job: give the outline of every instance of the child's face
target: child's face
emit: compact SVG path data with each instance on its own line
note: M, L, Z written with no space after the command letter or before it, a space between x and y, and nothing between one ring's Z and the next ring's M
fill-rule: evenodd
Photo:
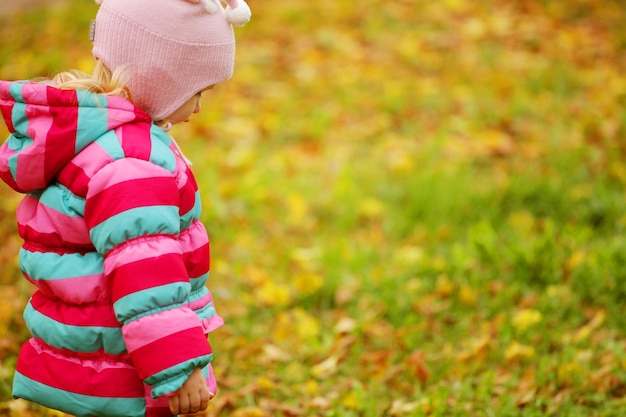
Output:
M173 113L165 119L173 124L176 124L189 121L192 114L198 113L201 109L201 97L203 92L209 90L213 89L215 85L213 85L200 92L193 96L183 104Z

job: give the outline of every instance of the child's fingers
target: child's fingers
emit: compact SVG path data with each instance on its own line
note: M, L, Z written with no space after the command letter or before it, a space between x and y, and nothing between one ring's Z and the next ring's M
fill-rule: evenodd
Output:
M169 403L169 407L172 414L176 415L180 413L180 405L179 396L175 394L175 395L170 396L168 399Z
M207 409L208 408L209 400L208 398L202 397L199 407L196 411L203 411Z
M183 395L185 394L181 395L180 396L179 409L179 413L184 414L191 413L195 411L192 409L192 401L189 395Z
M209 391L204 388L194 393L190 393L190 412L194 413L199 411L203 411L208 408L208 404L210 400Z

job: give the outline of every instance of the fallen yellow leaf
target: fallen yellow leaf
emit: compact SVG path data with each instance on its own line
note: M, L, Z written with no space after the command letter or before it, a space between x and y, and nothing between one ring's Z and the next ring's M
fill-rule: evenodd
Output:
M467 285L463 285L459 291L459 299L462 304L466 306L471 307L475 306L478 300L478 293L474 289Z
M252 406L248 407L240 408L234 411L232 415L234 417L264 417L268 415L262 408L254 406Z
M535 353L535 348L531 346L525 345L518 342L514 341L505 349L505 357L507 361L511 362L515 362L527 359L534 357Z
M294 281L293 283L296 290L299 294L304 296L313 294L320 290L323 285L323 280L321 276L317 274L298 274L294 277Z
M284 285L271 282L265 282L257 291L257 299L265 305L276 307L284 307L290 304L292 300L291 294L289 288Z
M329 377L333 375L337 372L339 359L335 356L332 356L319 363L315 365L310 369L313 375L319 378L325 378Z
M542 321L542 315L540 311L533 309L523 309L517 312L516 312L512 319L512 324L519 332L523 332L534 325Z

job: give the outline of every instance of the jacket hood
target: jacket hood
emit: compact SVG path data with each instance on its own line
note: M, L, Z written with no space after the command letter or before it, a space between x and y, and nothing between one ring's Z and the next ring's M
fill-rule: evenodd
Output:
M10 133L9 137L0 148L0 178L15 190L21 192L29 192L44 188L51 182L59 171L63 168L83 149L107 132L125 124L141 122L150 123L152 119L147 114L122 97L101 95L82 90L61 90L47 84L27 81L9 82L0 80L0 110Z

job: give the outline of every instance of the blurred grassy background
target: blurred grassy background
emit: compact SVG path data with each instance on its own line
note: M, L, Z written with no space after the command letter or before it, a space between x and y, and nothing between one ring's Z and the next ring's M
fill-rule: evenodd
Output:
M625 204L626 6L618 0L529 0L353 1L249 0L254 16L248 26L236 30L239 44L235 77L206 96L203 111L193 122L171 131L191 158L203 193L204 218L213 240L212 288L228 324L215 335L216 369L223 386L208 414L242 416L620 416L626 392L625 310L626 284ZM97 9L89 0L66 0L3 18L1 27L0 78L19 79L45 76L72 67L91 70L88 26ZM27 337L19 313L30 289L20 283L14 258L19 244L12 214L20 198L4 188L0 205L0 263L0 361L1 413L16 415L51 413L9 400L9 385L19 341Z

